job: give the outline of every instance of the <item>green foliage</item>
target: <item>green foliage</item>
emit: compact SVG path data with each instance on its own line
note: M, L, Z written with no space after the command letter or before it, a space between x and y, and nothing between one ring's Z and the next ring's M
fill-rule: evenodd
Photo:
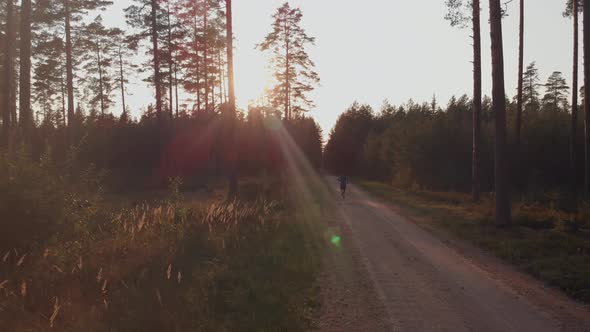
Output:
M354 174L408 188L419 188L446 191L471 191L472 137L472 102L466 95L459 98L452 98L444 109L433 109L429 103L418 104L412 101L397 107L386 104L378 115L373 115L369 106L361 108L356 104L348 111L342 114L331 134L325 150L326 165L332 172ZM569 151L570 115L564 108L565 99L558 98L559 107L555 107L555 99L552 94L545 103L537 104L539 108L527 107L524 112L521 149L517 163L512 168L512 182L516 190L533 196L554 190L561 191L568 187L569 175ZM494 126L489 99L484 97L482 115L482 136L480 162L481 167L480 180L483 191L493 191L493 132ZM516 105L508 102L508 123L511 128L515 122ZM583 138L581 134L577 139L580 150L576 152L582 157ZM583 158L578 158L578 171L583 170Z
M101 180L102 176L93 166L81 167L76 164L76 152L73 148L69 156L64 162L59 162L52 158L51 153L47 152L37 161L31 159L26 149L22 148L13 157L3 153L0 158L0 226L3 230L0 240L0 249L38 247L57 233L69 233L86 239L88 235L87 229L99 212L97 206L101 199Z
M315 44L315 38L309 36L301 26L302 12L299 8L293 8L286 1L273 15L272 30L258 47L262 51L272 51L273 56L272 61L276 83L274 87L270 92L270 98L274 107L279 108L284 106L285 118L290 119L314 106L313 102L307 96L320 81L319 76L314 70L315 64L310 58L305 48L307 44Z
M170 180L170 195L166 198L123 208L110 216L102 215L94 220L96 227L87 226L93 241L83 241L78 234L56 233L54 241L38 249L10 251L0 266L0 325L10 330L32 327L53 327L60 330L127 331L194 330L213 331L251 330L256 331L290 330L295 331L308 330L312 311L318 298L314 286L320 262L311 244L321 232L314 232L298 218L290 205L281 201L258 199L225 203L200 199L197 203L183 199L179 189L181 182L179 178ZM23 281L27 292L22 293Z

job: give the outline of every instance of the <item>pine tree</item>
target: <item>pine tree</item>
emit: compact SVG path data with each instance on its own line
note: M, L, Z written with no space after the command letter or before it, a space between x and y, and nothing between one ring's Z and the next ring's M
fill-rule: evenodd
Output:
M32 13L32 5L31 0L23 0L21 6L20 48L20 86L19 90L20 94L19 101L19 114L22 137L25 142L30 142L32 133L31 132L34 126L31 107L31 50L32 44L31 35Z
M114 88L113 77L114 61L113 57L114 50L119 46L116 44L117 38L118 30L106 28L103 24L102 18L99 14L93 22L84 28L84 34L81 41L86 45L85 49L88 50L83 59L85 63L84 68L86 72L86 85L89 91L90 97L89 103L92 108L99 104L101 117L113 103L112 92Z
M544 85L546 89L546 93L543 98L543 104L554 109L555 110L566 109L568 103L567 94L569 94L569 88L561 72L555 70L549 77L546 84Z
M520 150L521 132L522 124L523 102L523 85L524 51L524 0L520 0L519 23L519 44L518 67L517 107L516 121L515 128L515 145L516 155L518 155Z
M13 0L6 0L6 7L5 11L6 15L6 20L4 30L4 56L2 80L3 80L1 99L2 113L2 119L3 123L2 130L2 136L0 139L0 147L9 147L12 127L12 118L13 110L12 95L13 91L12 84L14 80L14 51L13 46L15 43L14 18L14 4Z
M238 187L237 172L237 167L236 128L236 104L234 82L233 53L233 27L232 4L232 0L226 0L226 41L227 63L229 97L228 113L229 129L228 135L229 133L229 159L228 190L228 200L234 200L237 196Z
M539 109L539 96L538 87L540 86L539 82L539 78L538 69L536 68L536 64L537 63L533 62L528 65L526 70L523 75L523 103L525 110L532 111Z
M481 136L482 84L481 53L481 35L480 4L479 0L471 0L471 17L473 36L473 77L474 81L473 90L473 132L472 155L472 197L474 201L479 201L480 197L480 154ZM450 22L452 26L458 26L465 27L470 18L465 14L465 9L470 5L460 0L447 0L448 14L444 17Z
M159 45L162 33L165 26L161 23L163 15L158 0L134 0L135 4L125 9L126 16L128 24L139 31L133 38L135 43L139 44L142 40L150 40L150 45L149 49L152 57L150 65L153 71L153 76L149 79L153 84L155 92L156 115L159 123L162 125L162 114L163 110L162 103L162 78L160 65L162 56Z
M275 69L276 86L271 91L271 100L275 107L284 106L285 119L290 120L298 114L313 107L313 103L307 96L319 82L319 76L314 70L315 65L305 50L306 46L315 42L315 38L309 36L301 26L301 22L303 15L300 9L291 7L288 3L284 3L273 16L274 21L272 26L272 30L258 47L262 51L272 50L273 56L272 62Z
M573 68L572 97L570 147L570 159L571 181L571 186L572 200L577 208L577 189L578 185L577 176L577 143L578 121L578 82L579 60L579 13L581 8L580 1L576 0L567 0L566 9L564 13L564 17L573 17Z
M509 180L508 155L506 137L506 110L503 49L502 20L503 13L501 7L500 0L489 0L490 12L491 47L492 69L492 88L493 106L495 121L495 163L496 223L499 227L511 224L511 206L509 192Z
M102 9L112 4L112 1L104 0L63 0L63 16L65 24L65 40L66 63L66 83L68 100L67 105L68 128L69 124L73 123L75 113L74 98L74 65L75 61L74 56L74 52L72 38L72 23L77 23L81 21L84 16L90 11ZM69 134L70 142L73 138L72 133L73 128L69 128L70 136Z
M129 82L128 77L133 75L133 74L139 67L132 61L129 59L137 52L137 46L134 39L127 36L125 34L122 30L116 28L112 30L112 36L115 47L112 48L111 55L114 59L116 69L117 73L112 76L114 76L113 85L119 89L121 97L122 117L128 117L126 101L126 86Z
M585 102L590 100L590 0L583 0L583 45L584 81L584 108L585 118L584 122L585 126L585 188L586 193L590 193L590 102Z

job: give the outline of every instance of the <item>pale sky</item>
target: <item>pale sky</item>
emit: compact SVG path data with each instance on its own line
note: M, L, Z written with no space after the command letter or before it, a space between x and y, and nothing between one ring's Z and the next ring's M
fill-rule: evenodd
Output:
M386 98L393 104L400 104L412 98L416 101L429 101L435 93L439 102L445 105L452 95L472 94L472 52L470 31L450 27L444 16L446 11L443 0L290 0L291 5L300 7L304 14L303 25L309 35L316 37L316 46L308 49L321 79L321 86L311 95L317 106L310 114L319 122L326 136L339 115L354 101L371 104L377 111ZM234 14L236 90L239 108L246 108L249 101L259 98L268 82L269 74L266 57L254 48L270 30L272 12L286 0L234 0ZM562 71L571 87L572 45L572 21L562 17L565 0L526 0L525 65L536 60L542 83L555 70ZM518 0L509 4L509 17L504 20L504 32L506 91L511 96L515 93L517 77L518 13ZM483 87L485 94L490 94L491 86L490 49L487 0L482 0ZM135 116L153 100L153 92L143 83L136 83L131 88L130 105ZM130 4L131 0L115 0L115 4L103 15L107 24L125 27L122 9Z

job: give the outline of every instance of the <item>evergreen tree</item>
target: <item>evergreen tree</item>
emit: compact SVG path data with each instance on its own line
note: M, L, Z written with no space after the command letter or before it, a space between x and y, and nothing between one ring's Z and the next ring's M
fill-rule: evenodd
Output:
M300 9L291 7L288 3L284 3L273 15L273 20L272 30L258 47L262 51L271 50L273 55L272 61L275 72L276 85L271 91L271 100L275 107L284 106L285 119L290 120L296 115L313 107L313 103L307 96L319 82L319 76L314 70L314 64L305 50L306 45L314 44L315 39L309 36L301 26L302 13Z
M472 197L474 201L480 200L480 153L481 135L482 83L481 54L481 37L480 0L471 0L471 17L473 36L473 73L474 77L473 94L473 108L472 171ZM458 26L465 27L470 18L464 13L469 11L469 3L464 3L463 0L446 0L448 11L445 19L449 20L452 26Z
M113 73L114 59L112 57L115 49L120 45L116 45L118 30L114 29L107 29L103 24L102 18L99 14L92 23L85 27L81 42L85 44L88 51L84 56L85 82L90 95L89 102L92 108L99 106L101 116L103 116L108 109L113 103L112 92L114 90Z
M521 130L522 124L523 102L523 89L524 79L523 75L524 59L524 11L525 9L524 4L524 0L520 0L519 23L519 44L518 67L517 107L516 121L515 128L515 136L516 154L517 156L520 150Z
M500 0L489 0L490 13L491 48L492 68L492 86L493 108L495 120L495 175L496 225L503 226L511 224L511 206L509 192L509 166L506 136L506 107L504 73L504 60L502 26L502 12Z
M566 7L564 14L565 17L573 17L573 72L572 76L573 80L572 85L571 125L570 144L570 156L571 182L571 186L572 200L577 210L577 189L578 185L577 176L577 143L578 121L578 82L579 60L579 14L581 10L581 2L578 0L567 0Z
M101 9L103 9L112 4L112 1L104 0L63 0L63 14L65 25L65 32L66 72L67 95L68 97L67 109L68 125L73 122L75 113L74 100L74 65L75 61L74 56L74 52L72 40L72 23L76 23L81 22L84 16L90 11ZM72 138L72 128L70 128L70 141Z
M14 51L13 46L16 42L14 27L14 4L13 0L5 0L6 3L5 8L6 17L4 29L4 41L3 68L2 79L3 81L1 98L2 119L3 123L2 128L2 134L0 138L0 147L9 147L11 135L12 125L13 105L12 100L14 91L12 85L14 78Z
M163 20L163 15L158 0L134 0L135 4L125 9L127 23L138 31L133 37L135 43L139 43L144 40L151 40L149 51L152 57L150 65L153 71L153 75L149 79L153 85L155 91L156 113L158 121L162 126L162 114L163 110L162 103L162 86L161 63L162 55L159 50L160 37L163 33L165 26L162 24Z
M23 140L27 143L31 141L32 130L34 126L31 105L31 53L32 41L31 37L32 23L32 4L31 0L23 0L21 6L20 49L20 70L19 91L20 95L19 100L19 108L20 126Z
M549 77L546 84L545 83L546 92L543 98L543 104L554 109L555 110L566 109L568 105L568 101L567 96L569 93L569 88L561 72L555 70Z
M538 71L535 64L537 63L533 62L528 65L526 70L523 75L523 103L526 110L530 111L539 109L539 96L538 87L540 86L539 81L540 81Z

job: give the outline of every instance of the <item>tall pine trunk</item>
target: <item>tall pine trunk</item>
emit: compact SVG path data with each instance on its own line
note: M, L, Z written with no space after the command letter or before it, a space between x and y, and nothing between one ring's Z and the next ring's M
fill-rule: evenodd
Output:
M119 50L118 54L119 56L120 84L122 103L122 115L126 115L126 109L125 90L125 86L123 65L122 52L122 46L119 46Z
M584 0L583 15L583 51L584 73L584 99L585 121L585 191L590 194L590 0Z
M172 55L173 51L172 44L172 34L170 5L170 1L168 0L167 5L167 29L168 37L167 35L168 41L168 67L169 73L168 71L169 87L169 111L170 119L174 118L173 117L173 60Z
M573 17L573 35L574 39L573 48L573 67L572 100L571 127L570 150L571 185L572 201L574 207L577 207L577 155L576 157L577 150L578 104L578 83L579 41L578 30L579 32L578 15L578 0L574 0L573 3L572 13Z
M179 102L178 83L178 78L177 74L178 70L178 62L176 58L175 57L174 66L174 78L175 98L175 114L177 119L179 115Z
M33 124L31 105L31 10L32 12L31 0L23 0L21 7L20 49L20 86L19 90L20 94L19 103L19 113L22 136L23 141L29 143L31 139Z
M511 212L509 192L508 158L506 136L506 112L505 91L504 70L503 47L502 24L502 12L500 0L489 0L490 10L491 51L492 65L492 88L493 106L495 117L495 182L496 204L496 224L499 226L505 226L511 224Z
M474 61L474 86L473 109L473 143L472 166L472 197L474 201L480 201L480 155L481 129L482 89L481 49L481 34L480 11L480 4L479 0L473 0L472 7L473 5L473 37L474 41L473 45Z
M205 110L208 114L209 110L209 74L208 51L209 46L208 35L208 0L204 0L203 17L203 62L204 82L205 94L204 92L205 101L204 99L205 105Z
M285 116L287 120L290 120L292 115L291 112L290 97L291 99L290 88L290 82L291 78L290 67L290 56L291 58L290 49L290 43L289 28L286 19L285 22L285 79L285 112L286 112Z
M229 127L227 143L228 147L227 152L229 157L228 178L228 200L232 200L236 198L238 189L237 170L236 127L236 106L234 80L233 55L233 38L232 5L232 0L226 0L226 42L228 82L229 94L229 104L227 110L229 112L228 117Z
M3 121L1 147L10 148L11 128L12 121L11 119L12 113L12 100L14 73L13 59L14 57L13 49L14 33L14 7L13 0L7 0L6 13L7 17L5 31L5 41L4 70L4 74L2 78L4 81L2 95L2 119Z
M70 144L73 143L73 134L74 112L74 99L73 76L73 58L72 51L71 30L71 26L70 19L71 21L70 4L70 0L65 0L65 24L66 46L66 80L67 100L68 98L67 107L68 129L68 139Z
M98 39L97 39L96 43L97 51L97 61L98 65L99 81L99 94L101 109L101 117L104 117L105 106L104 101L104 90L102 68L101 58L100 47L100 43Z
M159 126L162 127L162 96L160 70L160 59L158 47L158 28L157 24L158 4L158 0L151 0L151 27L153 54L154 76L154 83L156 99L156 106L157 118Z
M198 32L197 19L195 14L193 25L193 48L195 52L195 75L196 88L197 100L197 112L201 112L201 101L200 74L199 47L198 36ZM196 12L196 7L195 10Z
M521 130L522 126L523 104L523 86L524 64L524 0L520 0L519 28L519 44L518 67L518 77L517 100L517 108L515 130L515 156L519 156L520 152Z

